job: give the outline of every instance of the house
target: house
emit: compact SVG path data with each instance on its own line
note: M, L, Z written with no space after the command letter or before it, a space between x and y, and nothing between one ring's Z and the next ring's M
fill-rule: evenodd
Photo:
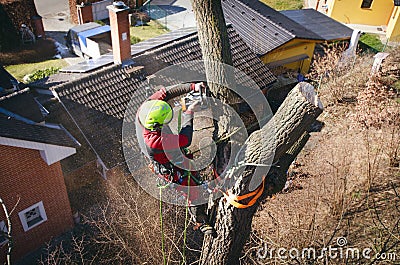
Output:
M78 0L69 0L69 6L71 19L74 24L83 24L89 22L93 22L95 21L108 19L109 14L106 8L108 5L112 5L114 1L110 0L99 0L85 1L85 2ZM132 9L137 10L145 4L151 1L137 0L125 0L124 3ZM122 2L120 1L115 1L116 2Z
M13 210L11 217L12 230L11 234L12 242L12 259L17 260L57 236L72 228L73 222L71 209L61 167L60 161L65 158L74 154L80 145L65 128L58 124L50 124L45 121L46 110L37 101L28 87L23 89L16 89L12 92L2 92L0 96L0 197L3 201L8 211ZM0 234L0 261L5 262L8 239L4 234ZM0 211L0 229L3 233L8 231L7 219L4 211ZM2 79L1 84L6 84L7 80Z
M348 24L358 24L371 26L375 26L383 32L386 32L386 38L390 41L400 41L400 9L398 1L388 0L383 0L379 1L375 0L362 0L358 1L348 0L327 0L326 5L328 16L338 21Z
M247 44L260 58L270 68L283 67L294 70L300 73L304 74L308 72L315 48L317 43L346 40L350 39L352 33L351 29L332 19L323 14L311 9L278 12L274 9L257 0L222 0L222 5L226 20L233 25L234 28Z
M154 73L169 66L187 62L192 62L203 59L195 28L184 28L127 47L117 42L113 42L113 51L119 51L119 61L128 63L114 63L113 59L105 60L105 65L97 64L92 60L62 69L63 71L53 76L44 81L29 85L41 92L45 89L51 90L55 94L67 111L75 121L85 138L83 145L87 144L94 154L100 174L107 178L113 174L113 170L120 167L126 167L125 159L135 160L134 154L128 158L124 157L123 146L122 139L122 124L128 104L133 104L137 109L156 87L149 85L149 81ZM253 79L260 89L267 93L268 89L276 79L270 71L249 48L232 26L228 26L228 31L232 52L234 67L242 71ZM112 32L114 24L130 26L125 23L115 23L110 22ZM125 49L129 49L129 55L125 56ZM193 72L200 71L196 68L192 68ZM119 28L120 33L127 30ZM171 80L163 80L164 84ZM137 150L139 146L131 146ZM118 15L116 19L123 19ZM115 49L115 45L119 46Z

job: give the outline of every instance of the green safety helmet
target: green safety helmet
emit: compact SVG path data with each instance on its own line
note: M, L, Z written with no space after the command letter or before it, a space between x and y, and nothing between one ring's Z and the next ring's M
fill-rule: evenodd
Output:
M173 114L172 108L167 102L160 100L149 100L142 104L139 111L139 121L145 128L149 130L153 130L163 125L168 123L172 120Z

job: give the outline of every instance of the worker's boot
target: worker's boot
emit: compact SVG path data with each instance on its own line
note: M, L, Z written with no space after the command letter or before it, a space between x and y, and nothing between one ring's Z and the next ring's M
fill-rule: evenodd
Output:
M201 232L205 235L215 235L216 233L215 229L212 227L214 226L212 226L207 223L202 223L204 224L201 224L199 228Z
M211 235L215 236L216 232L212 225L208 222L208 217L205 212L205 209L206 205L197 205L199 206L195 206L189 207L191 215L195 222L195 226L192 228L195 230L199 229L200 231L206 235Z

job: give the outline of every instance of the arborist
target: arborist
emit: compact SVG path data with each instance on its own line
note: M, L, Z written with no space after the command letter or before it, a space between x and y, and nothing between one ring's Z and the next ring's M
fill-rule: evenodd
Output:
M142 134L148 155L152 163L151 168L155 174L164 179L180 185L180 191L185 193L189 202L189 211L196 224L193 229L199 229L205 234L211 234L215 233L214 228L209 224L208 217L206 213L206 204L194 205L190 203L197 200L199 195L196 189L189 188L200 184L194 180L199 177L198 173L186 169L189 167L180 167L171 161L168 157L174 156L174 152L184 152L184 149L191 145L193 132L193 120L194 112L198 111L200 106L199 101L196 101L189 105L182 113L182 120L181 128L178 134L173 134L168 124L172 119L173 115L172 107L166 101L179 96L188 93L192 91L197 92L204 88L204 83L192 83L175 86L168 91L163 87L148 98L149 99L140 106L138 113L138 118L140 123L143 127ZM191 160L190 154L185 156ZM188 187L182 190L182 186Z

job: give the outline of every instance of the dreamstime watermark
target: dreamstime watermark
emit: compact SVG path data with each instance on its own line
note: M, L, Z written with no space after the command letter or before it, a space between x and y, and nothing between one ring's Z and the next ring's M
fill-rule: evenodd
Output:
M152 196L159 198L159 191L147 174L137 174L138 170L145 167L148 162L144 157L149 155L143 137L143 127L137 119L137 113L140 106L147 98L161 86L171 89L176 85L206 80L205 61L190 61L181 64L173 65L163 69L152 75L147 87L138 88L127 107L124 118L122 130L122 143L125 159L129 169L138 184ZM275 142L275 129L272 112L267 100L256 83L243 72L231 66L216 62L207 62L207 66L226 74L220 79L217 74L208 82L222 85L238 97L246 108L246 113L250 110L254 113L258 127L262 127L268 122L269 131L261 136L260 142L264 142L271 145L267 152L254 165L256 166L250 182L249 189L253 190L261 184L263 176L267 174L274 158ZM206 186L202 185L190 187L190 194L200 194L197 196L191 196L191 205L207 204L209 197L206 191L218 189L228 190L235 182L235 177L245 170L245 165L238 163L244 160L245 152L244 148L248 139L247 130L238 112L227 104L211 97L206 98L209 108L195 113L195 118L202 117L216 121L229 117L228 132L230 136L230 147L225 158L229 157L224 171L219 174L219 179L205 182ZM211 138L204 137L199 144L201 149L200 155L190 160L179 150L167 158L175 166L183 170L199 171L211 165L215 157L216 143ZM161 199L165 202L182 205L186 202L164 192ZM178 107L174 107L174 120L168 125L162 127L161 136L170 129L173 131L170 125L179 117ZM187 187L174 182L167 185L174 190L187 191ZM162 141L163 146L179 146L178 142L172 143ZM142 98L142 102L138 103L138 98ZM222 196L220 192L215 196ZM161 137L162 140L169 137Z
M346 237L337 237L335 246L329 246L318 249L313 247L309 247L300 249L296 248L279 248L269 247L267 243L263 243L265 244L257 250L257 258L261 260L271 259L288 260L359 260L359 259L396 261L399 258L395 252L382 252L374 253L373 248L365 248L349 247Z

